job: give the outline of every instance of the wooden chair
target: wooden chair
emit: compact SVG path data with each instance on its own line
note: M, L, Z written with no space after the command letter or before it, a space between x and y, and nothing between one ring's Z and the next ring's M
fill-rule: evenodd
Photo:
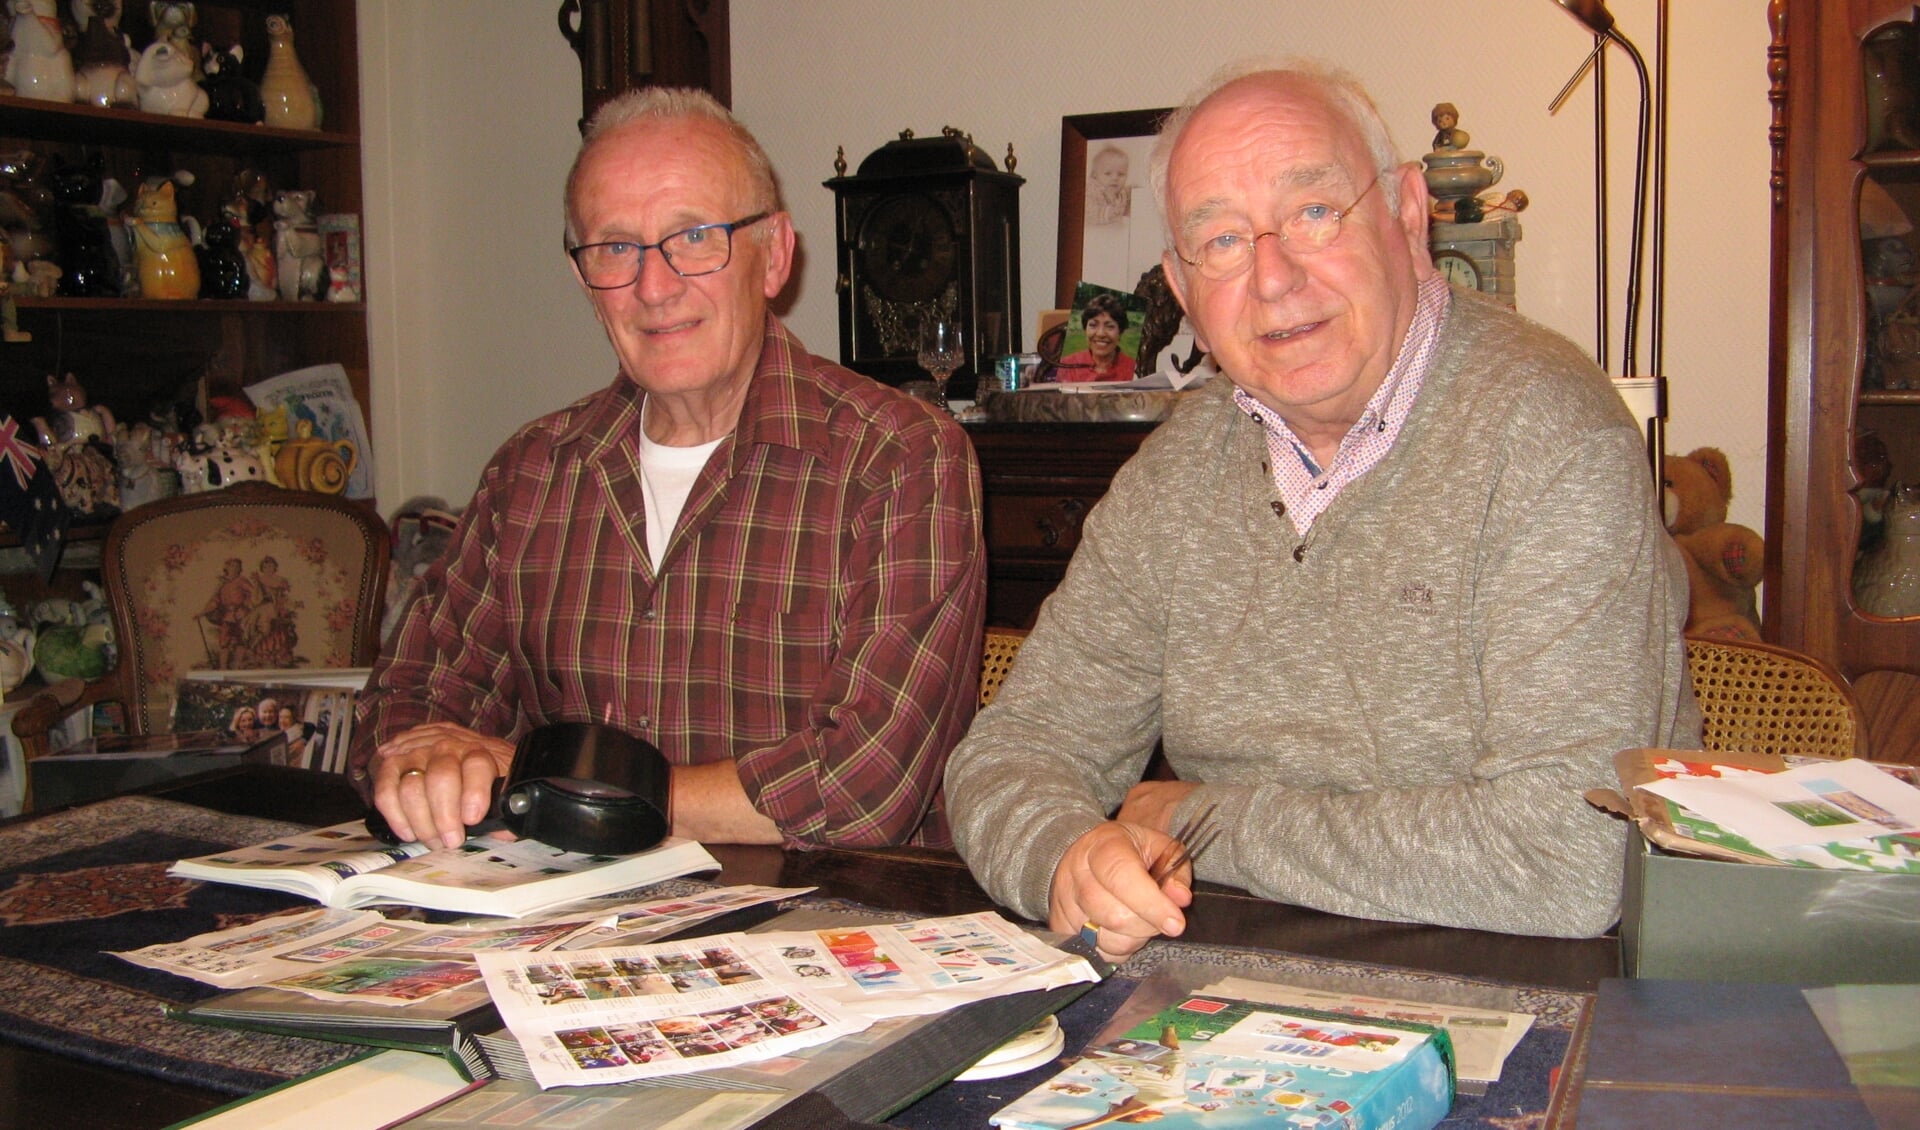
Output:
M71 679L42 691L15 715L13 727L27 761L46 753L48 730L75 711L106 700L123 703L128 730L139 735L170 731L176 683L188 670L204 669L365 666L375 660L390 547L385 523L369 507L334 496L245 483L141 506L118 517L109 529L102 556L102 577L114 620L119 659L113 673L90 684Z
M983 708L991 702L1010 671L1014 661L1027 635L1026 630L989 626L985 629L978 705Z
M1814 657L1771 644L1689 636L1687 644L1691 682L1704 719L1703 747L1709 749L1840 758L1867 755L1866 733L1859 707L1847 679Z

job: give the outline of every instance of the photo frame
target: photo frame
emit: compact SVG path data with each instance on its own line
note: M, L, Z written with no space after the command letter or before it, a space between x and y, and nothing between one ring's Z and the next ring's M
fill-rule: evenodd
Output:
M1065 309L1072 305L1075 289L1082 281L1132 293L1141 274L1159 262L1162 243L1161 224L1147 182L1147 158L1159 125L1172 108L1159 108L1065 116L1062 120L1058 246L1055 306ZM1127 158L1124 180L1134 206L1121 210L1095 194L1113 182L1095 186L1089 181L1090 162L1116 149Z

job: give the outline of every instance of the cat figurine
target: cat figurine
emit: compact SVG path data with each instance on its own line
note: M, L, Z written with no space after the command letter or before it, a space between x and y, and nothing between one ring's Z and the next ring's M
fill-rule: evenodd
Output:
M129 46L109 21L111 0L76 0L74 11L77 20L83 16L81 39L75 51L75 97L77 101L102 108L137 106L138 88L130 69L133 56Z
M183 52L171 38L158 38L140 53L133 72L138 92L139 109L148 113L204 119L209 107L208 94L194 79L195 60Z
M206 43L201 45L203 78L201 85L209 99L207 119L260 125L264 120L265 110L259 87L243 73L244 49L239 43L224 49Z
M136 268L142 297L152 299L192 299L199 296L201 273L189 234L179 221L173 180L150 180L139 186L133 210L127 221L134 235Z
M320 298L324 291L325 269L322 238L311 213L315 193L311 190L283 190L276 193L273 202L275 241L274 253L279 273L278 283L279 295L283 301L311 300Z
M58 204L54 225L59 242L57 260L63 271L57 283L60 294L73 297L120 297L124 278L120 260L114 248L110 215L103 203L120 190L104 178L98 153L88 164L68 166L57 156L59 164L48 179Z
M249 264L242 243L245 228L245 201L231 201L222 207L219 214L205 229L202 245L198 248L202 277L203 297L218 299L245 299L249 297L250 283Z

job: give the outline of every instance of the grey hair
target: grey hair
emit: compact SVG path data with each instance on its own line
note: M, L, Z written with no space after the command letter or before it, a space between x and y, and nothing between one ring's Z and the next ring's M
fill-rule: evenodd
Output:
M1399 209L1399 179L1388 175L1401 163L1389 130L1376 105L1358 80L1348 72L1317 61L1304 59L1275 60L1255 58L1233 62L1219 69L1162 120L1149 158L1149 184L1164 221L1163 235L1169 248L1173 248L1174 218L1168 197L1169 164L1174 147L1199 106L1222 89L1244 79L1268 76L1289 77L1303 82L1320 95L1336 113L1348 120L1363 141L1375 166L1385 204L1391 212Z
M576 239L575 193L580 172L588 154L604 137L629 124L641 121L707 120L720 126L737 150L747 176L751 210L758 212L784 211L778 180L771 162L761 145L730 111L706 91L695 88L649 86L628 91L604 103L585 126L582 142L566 178L563 202L568 243ZM762 241L770 237L771 225L757 225L750 231Z

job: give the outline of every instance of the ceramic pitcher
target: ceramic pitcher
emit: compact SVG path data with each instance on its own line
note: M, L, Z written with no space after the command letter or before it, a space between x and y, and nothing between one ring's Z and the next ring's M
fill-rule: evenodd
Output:
M1878 547L1857 562L1853 578L1856 603L1861 610L1872 615L1891 618L1920 616L1920 485L1896 487L1888 496L1884 513L1884 538Z

